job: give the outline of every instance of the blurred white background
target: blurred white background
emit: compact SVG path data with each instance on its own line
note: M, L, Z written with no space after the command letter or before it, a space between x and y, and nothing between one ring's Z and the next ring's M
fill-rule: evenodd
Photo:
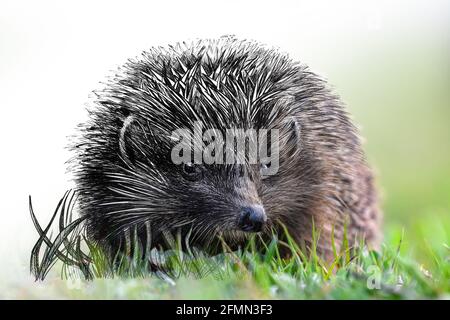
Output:
M439 46L443 31L449 27L450 1L317 1L306 3L298 1L144 1L79 1L71 3L59 1L17 1L1 0L0 5L0 106L2 122L1 126L0 189L0 281L12 281L18 278L28 279L28 258L36 234L28 213L28 195L32 195L36 213L42 222L47 222L58 200L72 184L70 175L65 172L65 162L71 156L65 149L67 136L73 134L75 126L85 118L84 106L91 91L99 87L99 82L129 58L152 46L199 38L211 38L231 34L243 39L253 39L279 48L296 59L308 64L312 70L326 77L348 103L346 92L361 89L347 87L339 82L348 70L354 73L353 63L376 67L379 50L400 39L407 43L413 41L426 43L430 39ZM442 43L448 44L449 38L442 38ZM357 104L356 109L365 107Z

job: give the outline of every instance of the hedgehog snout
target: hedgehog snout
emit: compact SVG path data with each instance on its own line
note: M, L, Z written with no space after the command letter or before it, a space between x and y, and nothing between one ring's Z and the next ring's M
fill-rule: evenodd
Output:
M260 205L254 205L252 206L243 207L239 214L238 221L238 226L242 231L249 232L260 232L263 228L267 220L267 217L264 208Z

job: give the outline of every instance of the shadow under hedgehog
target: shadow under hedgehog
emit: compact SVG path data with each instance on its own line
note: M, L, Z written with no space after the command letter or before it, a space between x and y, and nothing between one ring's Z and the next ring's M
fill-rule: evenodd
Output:
M325 82L303 65L293 61L285 54L251 41L241 41L231 37L178 44L167 48L154 48L134 60L129 60L96 96L89 108L89 120L80 126L79 136L72 147L76 154L73 161L80 211L87 221L87 234L91 239L112 252L121 250L135 238L146 249L167 247L169 235L179 235L185 244L213 253L217 251L222 240L231 248L244 247L251 234L258 232L264 237L285 227L294 240L300 245L310 246L313 236L313 225L320 235L316 249L324 255L330 255L332 233L338 248L343 244L344 228L351 243L362 238L368 244L375 247L379 244L381 215L372 173L365 160L358 134L338 98L330 90ZM268 164L244 162L234 164L174 163L171 154L176 143L172 134L177 129L194 127L196 121L209 128L224 132L230 128L279 130L279 167L274 175L262 175L260 168Z

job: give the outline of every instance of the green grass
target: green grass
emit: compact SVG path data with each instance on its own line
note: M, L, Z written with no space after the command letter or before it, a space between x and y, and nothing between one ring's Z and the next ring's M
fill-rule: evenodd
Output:
M224 253L213 257L208 256L199 251L181 252L175 243L173 250L153 253L152 262L157 264L160 271L153 274L149 272L148 259L142 259L139 250L135 251L132 259L117 255L113 263L99 248L85 239L82 232L64 232L78 229L79 224L70 222L71 217L66 214L76 199L68 192L58 206L54 216L59 216L59 235L52 239L46 236L51 228L41 229L40 245L33 249L32 269L41 278L47 277L44 282L60 277L61 281L46 286L48 291L53 285L60 297L77 298L152 298L220 299L237 298L314 299L383 299L450 298L450 217L444 214L440 220L421 219L414 224L411 234L399 228L393 227L389 230L383 246L380 252L346 246L338 253L335 249L333 261L327 262L322 260L313 247L311 251L303 250L288 238L287 242L280 242L275 235L271 241L265 243L263 253L255 248L260 239L256 236L251 239L245 250L234 252L224 249ZM290 258L283 258L279 251L280 246L287 246L291 253Z

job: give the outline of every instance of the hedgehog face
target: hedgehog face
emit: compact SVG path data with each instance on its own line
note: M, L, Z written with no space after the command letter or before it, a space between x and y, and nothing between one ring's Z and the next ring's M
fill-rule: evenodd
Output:
M119 140L120 160L123 176L117 174L117 169L113 170L112 190L114 199L120 198L120 203L126 203L126 209L115 216L123 218L124 213L133 213L135 223L150 224L157 233L153 235L157 242L161 240L159 234L165 231L172 233L180 232L195 245L207 246L219 237L233 244L239 244L246 240L250 233L269 232L275 216L271 208L277 205L274 197L267 197L268 187L276 177L263 174L269 165L265 162L249 163L248 158L240 163L217 163L209 164L186 161L178 163L171 158L176 143L168 133L156 133L144 122L129 115L124 121ZM283 135L283 149L292 142L295 133L291 125L285 126L292 135ZM191 154L190 145L187 153ZM225 149L226 154L230 149ZM287 156L285 151L282 155Z
M176 183L186 186L178 189L178 211L183 213L187 220L191 221L190 228L184 235L190 232L191 243L208 250L214 250L214 246L219 239L223 240L231 247L244 246L249 236L253 233L263 233L270 230L271 220L269 212L266 212L265 206L262 200L262 184L256 168L242 165L228 166L223 165L215 166L192 165L179 165L180 173ZM194 171L202 173L196 173L198 179L192 182L191 177L184 177L186 171L190 172Z
M180 143L180 139L175 139L170 128L155 130L148 120L129 114L121 121L116 144L117 156L112 162L105 162L103 169L96 168L93 178L89 177L89 185L97 185L99 180L102 187L89 198L88 209L92 209L92 225L93 237L102 241L123 242L124 231L136 229L142 239L151 239L152 246L168 247L167 235L180 234L184 242L213 252L222 239L232 248L244 246L251 233L270 234L279 217L286 213L284 207L279 205L281 197L284 202L293 201L289 208L296 207L300 192L292 189L291 167L304 158L298 156L299 146L299 127L296 121L289 117L278 124L279 137L270 135L263 139L258 136L257 140L262 143L274 140L278 141L280 150L275 153L271 146L266 146L264 157L259 152L255 163L251 161L252 157L245 153L243 157L236 153L233 164L227 162L227 155L236 151L234 141L232 147L226 146L223 150L224 163L211 163L206 160L204 151L201 163L196 163L195 150L190 143L181 154L191 156L182 161L174 160L173 152ZM272 168L272 163L281 166L274 174L267 175L268 167ZM249 151L254 139L247 139L245 146ZM219 130L225 137L228 127ZM207 144L205 150L211 145Z
M185 186L183 190L178 191L186 197L180 204L180 209L197 221L199 225L210 224L210 229L225 236L237 235L242 236L247 232L259 232L264 229L268 218L261 199L261 181L258 171L255 166L243 165L198 165L187 163L179 166L180 174L177 183Z

